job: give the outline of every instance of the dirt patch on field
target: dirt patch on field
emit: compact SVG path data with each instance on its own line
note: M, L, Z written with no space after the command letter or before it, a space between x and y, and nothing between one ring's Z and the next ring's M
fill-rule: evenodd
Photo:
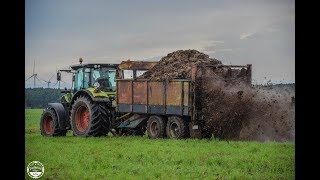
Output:
M295 119L294 115L295 111L294 100L295 93L294 86L282 85L260 86L252 86L245 83L245 73L242 69L231 71L221 68L216 68L206 74L199 74L197 83L201 86L199 99L201 103L201 109L198 117L203 123L204 129L206 129L206 133L213 133L214 137L225 139L239 140L278 141L293 141L295 137L295 129L294 125ZM221 61L214 59L203 53L193 50L181 50L170 53L164 57L150 70L138 78L160 81L158 80L182 79L191 77L191 68L193 64L216 65L222 65Z

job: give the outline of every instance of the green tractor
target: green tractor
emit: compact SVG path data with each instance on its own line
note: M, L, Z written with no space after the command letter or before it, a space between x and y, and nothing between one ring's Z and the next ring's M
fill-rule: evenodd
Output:
M102 136L108 134L111 130L115 115L115 108L116 104L115 100L116 88L116 70L119 64L82 64L82 59L80 59L80 64L70 66L72 70L60 70L57 74L57 80L61 81L61 72L65 72L72 73L72 86L71 90L65 90L61 92L65 94L61 98L59 103L49 103L48 106L43 113L40 120L40 128L42 136L65 136L67 131L71 129L75 136Z

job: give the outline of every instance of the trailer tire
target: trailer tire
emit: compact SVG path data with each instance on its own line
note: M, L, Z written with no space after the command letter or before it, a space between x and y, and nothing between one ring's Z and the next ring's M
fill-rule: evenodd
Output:
M188 126L186 122L181 117L173 116L172 116L168 118L168 120L166 130L167 137L177 139L186 138L188 135Z
M148 137L152 139L161 138L165 137L165 131L166 121L163 117L157 116L150 116L147 122L147 131Z

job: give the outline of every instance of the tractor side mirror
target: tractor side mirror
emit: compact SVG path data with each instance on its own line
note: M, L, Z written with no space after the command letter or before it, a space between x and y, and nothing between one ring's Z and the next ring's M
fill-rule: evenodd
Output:
M73 83L75 80L75 75L73 74L72 79Z
M58 71L57 74L57 81L61 81L61 72Z

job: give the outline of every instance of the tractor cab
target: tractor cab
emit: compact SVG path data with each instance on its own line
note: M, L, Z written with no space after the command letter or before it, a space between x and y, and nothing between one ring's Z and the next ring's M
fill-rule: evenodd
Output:
M86 89L90 87L92 87L99 90L107 92L115 92L116 90L116 70L118 66L117 64L79 64L75 65L69 67L74 71L74 76L73 78L74 82L74 86L73 90L74 92L78 91L82 89Z

